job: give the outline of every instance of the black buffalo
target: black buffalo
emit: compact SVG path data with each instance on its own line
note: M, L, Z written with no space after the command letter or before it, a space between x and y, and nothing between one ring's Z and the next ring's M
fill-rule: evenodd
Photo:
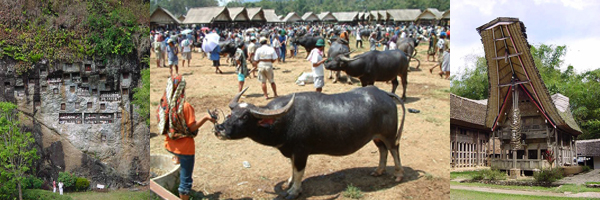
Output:
M416 68L418 69L420 65L420 59L419 61L416 57L417 53L415 50L418 45L420 41L420 39L417 39L408 37L406 38L398 39L397 43L398 49L404 52L409 58L409 65L410 63L410 59L414 59L417 60L418 63Z
M394 93L399 83L398 82L397 76L400 76L402 81L403 91L402 99L406 99L406 95L405 95L407 84L408 58L404 52L399 50L377 51L370 51L354 57L352 59L343 54L332 57L330 59L325 65L326 69L337 71L345 71L347 75L359 78L363 87L369 85L373 85L375 81L392 81L392 93Z
M348 42L342 39L337 39L333 41L330 41L331 44L329 49L328 50L327 57L331 58L335 58L339 55L348 56L353 52L350 52L350 50L348 46ZM340 71L338 70L335 75L335 77L333 83L337 82L340 76ZM346 74L348 84L352 84L352 82L349 76L347 75ZM330 71L329 79L330 78L331 80L333 73L332 75L332 71Z
M307 92L284 96L273 100L263 107L237 102L245 90L235 96L228 106L232 109L231 115L221 124L217 124L215 128L215 135L221 139L236 139L249 138L258 143L277 148L283 155L291 160L293 167L293 172L288 182L287 198L292 199L298 197L302 190L301 184L308 157L313 154L324 154L337 156L348 155L355 152L372 140L379 149L380 155L379 165L371 175L376 176L382 175L385 171L388 151L392 154L395 164L395 181L401 181L404 173L399 155L399 142L403 128L405 111L404 105L397 95L380 90L374 86L357 88L348 92L330 95L314 92ZM400 125L398 128L398 112L395 100L401 104L403 113Z
M317 36L302 36L304 37L294 38L295 39L291 42L293 43L301 46L304 47L307 55L305 56L307 57L312 49L316 47L316 44L319 39L323 39L323 37Z

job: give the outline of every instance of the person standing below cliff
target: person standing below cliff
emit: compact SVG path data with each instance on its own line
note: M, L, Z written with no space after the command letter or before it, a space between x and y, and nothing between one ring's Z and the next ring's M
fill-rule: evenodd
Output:
M175 75L178 75L178 59L177 55L179 52L177 45L177 44L173 38L170 38L167 43L168 43L167 51L168 59L168 63L170 70L171 77L175 77ZM175 74L173 74L173 65L175 68Z
M174 155L174 161L180 164L180 181L178 189L179 193L179 197L183 200L189 200L191 188L193 182L192 175L195 159L195 143L194 138L198 133L198 129L208 121L215 123L217 121L208 114L203 117L200 121L196 120L194 108L185 100L185 89L186 83L184 78L180 76L168 78L167 87L157 110L158 118L158 129L162 134L166 136L165 141L165 147L167 151Z

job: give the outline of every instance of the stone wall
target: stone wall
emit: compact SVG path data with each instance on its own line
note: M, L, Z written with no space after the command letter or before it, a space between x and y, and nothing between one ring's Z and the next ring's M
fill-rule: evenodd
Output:
M0 93L0 101L10 101L17 104L21 112L25 114L24 123L34 135L41 159L36 164L38 175L48 180L57 179L58 172L69 171L90 179L92 187L97 183L113 187L130 186L136 182L144 182L148 180L149 162L149 141L148 128L145 123L134 110L131 103L133 91L140 81L140 66L136 60L110 59L106 61L87 61L76 63L59 63L52 66L38 64L26 74L16 75L14 71L15 61L0 60Z

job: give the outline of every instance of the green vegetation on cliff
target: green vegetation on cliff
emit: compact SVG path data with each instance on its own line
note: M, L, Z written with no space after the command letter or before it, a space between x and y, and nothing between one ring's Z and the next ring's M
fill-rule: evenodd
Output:
M38 61L45 60L51 65L56 62L75 62L87 59L101 60L110 56L124 56L132 54L138 48L142 37L147 37L149 33L149 5L147 1L139 0L91 0L87 1L71 0L0 0L0 51L0 59L12 58L18 62L16 70L19 74L27 71Z

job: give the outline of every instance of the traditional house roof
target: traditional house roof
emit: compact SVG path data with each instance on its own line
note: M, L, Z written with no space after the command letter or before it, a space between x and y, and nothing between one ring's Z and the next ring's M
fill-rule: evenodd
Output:
M298 21L302 21L302 18L294 12L291 12L289 13L284 17L282 21L285 22L289 23L293 23Z
M419 20L437 20L441 19L443 13L438 10L435 8L428 8L422 12L418 17Z
M204 24L211 23L219 21L231 21L231 18L229 14L229 10L225 7L198 7L196 8L192 8L188 10L184 24Z
M577 154L577 156L595 157L600 156L600 139L593 139L591 140L576 140Z
M378 13L381 17L380 21L381 20L386 21L391 19L391 15L386 11L388 10L377 10Z
M373 17L372 20L378 21L383 19L381 18L385 17L377 11L370 11L370 13Z
M263 9L263 11L265 18L268 23L278 23L282 22L275 13L274 9Z
M229 11L229 14L232 21L249 21L250 19L249 14L248 16L247 10L243 7L231 7L226 9L230 10Z
M258 8L246 8L247 14L251 21L266 21L265 15L263 9L260 7L256 7Z
M178 17L177 18L180 22L185 20L185 16L183 15L181 15Z
M323 12L318 15L318 16L321 22L322 21L337 21L337 18L330 12Z
M320 19L317 15L312 12L308 12L306 13L301 17L303 21L319 21Z
M448 11L443 12L441 19L450 20L450 10L446 10Z
M358 12L332 12L333 16L337 19L338 22L350 22L358 20Z
M397 22L403 22L416 21L421 13L422 12L418 9L390 9L392 10L387 10L393 20Z
M151 23L164 24L179 24L182 22L167 10L159 6L151 13L150 20Z
M365 17L365 13L361 12L359 12L357 17L359 21L361 21L365 20L364 17Z
M462 97L456 95L451 93L450 96L450 114L451 124L457 124L474 128L489 130L490 129L485 127L485 120L487 104L487 99L483 100L474 100Z
M486 121L485 126L493 129L507 119L505 106L509 108L512 106L512 92L510 92L513 87L519 89L520 93L524 93L528 98L537 108L542 116L555 128L560 129L573 135L581 135L581 130L574 121L572 116L568 107L568 98L561 95L557 95L551 97L539 73L529 49L530 46L526 39L525 27L521 21L517 18L498 18L476 29L482 37L488 67L489 91Z

